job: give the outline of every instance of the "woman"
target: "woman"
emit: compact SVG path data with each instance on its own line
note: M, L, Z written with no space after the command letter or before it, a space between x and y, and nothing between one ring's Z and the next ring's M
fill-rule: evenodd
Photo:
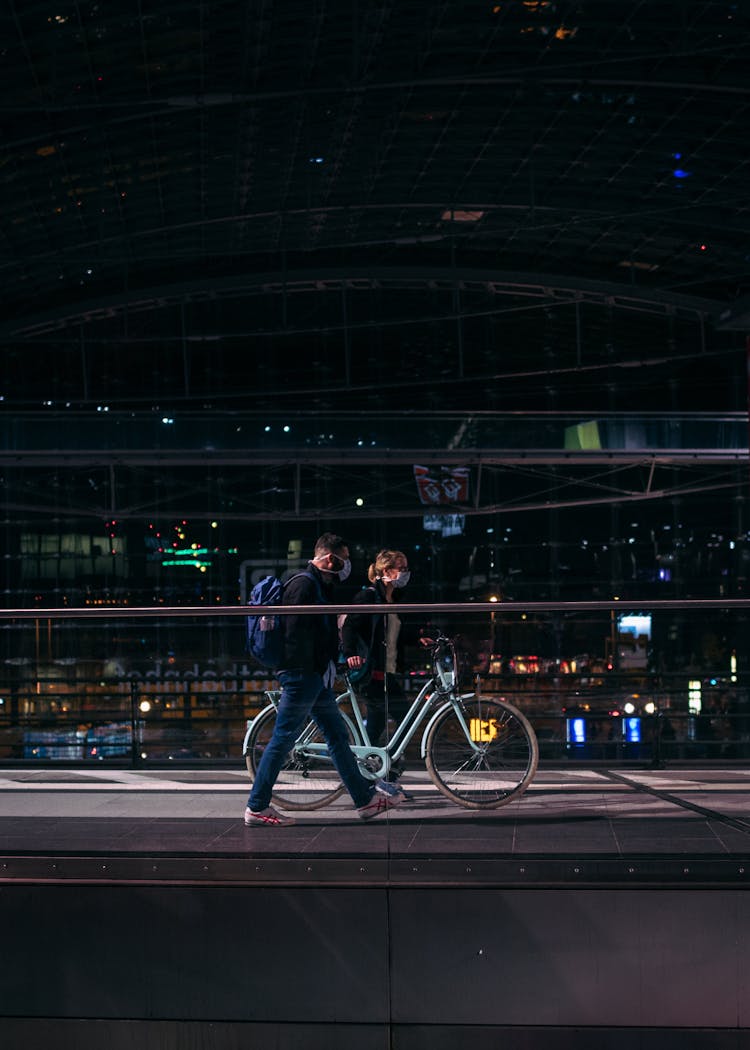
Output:
M352 612L347 614L342 625L342 653L351 667L360 664L361 694L367 701L367 730L372 744L377 745L390 715L398 723L408 710L409 704L397 675L399 648L402 624L398 613L384 610L383 614L362 613ZM380 551L368 570L369 585L356 594L353 604L374 604L393 605L397 600L397 596L410 580L407 557L402 551L385 549ZM392 770L391 779L399 774ZM356 671L351 680L356 681ZM426 645L429 639L421 639Z

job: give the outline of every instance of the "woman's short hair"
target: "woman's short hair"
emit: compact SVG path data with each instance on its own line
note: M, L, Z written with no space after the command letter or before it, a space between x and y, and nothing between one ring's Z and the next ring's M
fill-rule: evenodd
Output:
M378 552L373 563L369 566L368 573L368 579L373 582L382 577L383 572L394 567L397 561L401 559L407 561L406 555L401 551L388 549L384 549Z

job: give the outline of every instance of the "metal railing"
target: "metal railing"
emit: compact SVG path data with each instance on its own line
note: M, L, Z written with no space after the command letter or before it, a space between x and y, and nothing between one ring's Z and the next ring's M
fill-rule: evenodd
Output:
M501 696L522 709L537 730L543 764L615 764L740 763L750 761L750 671L744 663L744 643L750 611L750 599L687 599L644 602L619 601L502 603L398 603L397 610L406 626L438 624L462 643L464 690ZM246 607L107 607L67 609L8 609L0 611L0 765L112 764L129 766L239 763L245 724L265 704L265 691L276 686L272 674L257 667L243 650ZM403 682L406 692L415 692L424 673L424 656L416 645L408 650ZM649 640L621 632L622 616L631 611L650 617L655 632ZM278 606L279 614L321 615L320 606ZM565 639L570 634L593 640L587 653ZM539 642L539 650L513 648L513 637ZM705 653L693 651L708 630L715 634ZM356 611L383 614L382 605L360 605ZM327 614L351 611L350 604L326 606Z

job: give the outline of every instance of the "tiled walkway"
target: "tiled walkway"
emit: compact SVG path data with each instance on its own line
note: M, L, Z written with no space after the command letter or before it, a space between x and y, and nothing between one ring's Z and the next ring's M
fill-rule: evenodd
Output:
M403 782L411 797L405 805L372 823L360 823L346 798L323 810L299 814L296 826L281 829L245 828L242 819L249 782L241 770L0 770L0 881L199 882L231 884L550 885L743 885L750 881L750 770L618 770L541 770L525 796L504 808L482 812L463 810L438 794L424 774L407 773Z

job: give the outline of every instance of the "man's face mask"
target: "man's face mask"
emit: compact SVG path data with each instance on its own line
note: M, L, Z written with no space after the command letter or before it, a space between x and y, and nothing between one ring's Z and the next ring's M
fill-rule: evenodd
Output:
M342 566L338 569L328 569L322 570L330 573L338 578L339 582L344 582L349 576L351 572L351 563L350 559L344 559L337 555L333 554L331 556Z
M351 561L348 559L337 559L342 562L342 567L337 572L339 582L344 582L349 576L351 572Z

